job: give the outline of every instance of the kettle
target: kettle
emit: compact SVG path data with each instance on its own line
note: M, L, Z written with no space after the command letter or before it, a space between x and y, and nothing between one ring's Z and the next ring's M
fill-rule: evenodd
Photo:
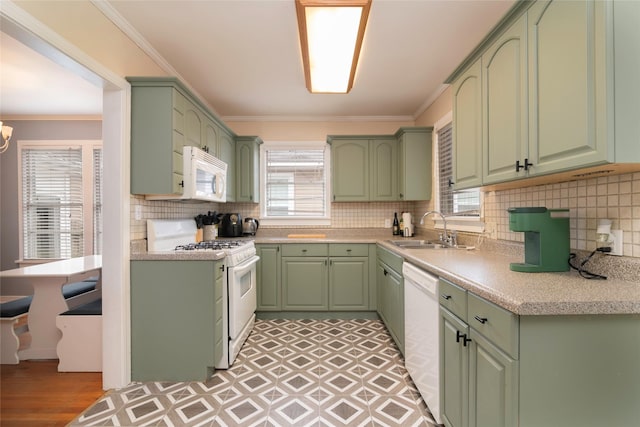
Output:
M257 231L259 226L259 222L257 219L248 217L250 218L245 218L243 224L243 234L246 235L255 235Z

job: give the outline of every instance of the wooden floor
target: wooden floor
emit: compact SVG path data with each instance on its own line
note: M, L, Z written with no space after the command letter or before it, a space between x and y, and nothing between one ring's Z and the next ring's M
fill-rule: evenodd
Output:
M46 361L22 361L17 365L0 365L0 426L5 427L19 426L24 427L40 427L65 426L103 395L101 373L61 373L57 371L58 360L48 360Z

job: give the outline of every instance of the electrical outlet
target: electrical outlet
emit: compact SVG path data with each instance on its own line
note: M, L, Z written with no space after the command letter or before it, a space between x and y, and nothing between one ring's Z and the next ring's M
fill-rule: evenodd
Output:
M611 251L608 255L612 255L623 256L623 230L611 230L610 233L613 238L613 242L611 246Z
M387 218L387 219L384 220L384 227L386 228L390 228L391 226L391 220Z
M137 220L141 220L142 218L142 206L140 205L135 205L134 210L134 219Z

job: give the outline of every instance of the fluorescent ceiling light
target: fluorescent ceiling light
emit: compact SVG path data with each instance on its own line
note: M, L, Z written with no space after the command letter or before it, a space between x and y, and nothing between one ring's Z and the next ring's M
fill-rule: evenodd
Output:
M296 6L306 84L309 91L313 93L348 93L352 88L369 12L372 0L296 0Z

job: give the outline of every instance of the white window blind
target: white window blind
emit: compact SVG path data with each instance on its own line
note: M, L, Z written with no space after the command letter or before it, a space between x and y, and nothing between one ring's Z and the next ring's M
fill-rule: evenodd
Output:
M453 163L452 165L453 153L452 124L450 123L437 130L438 151L440 211L445 215L468 216L479 216L480 208L480 197L478 189L463 190L453 191Z
M20 246L23 259L61 259L102 253L103 220L102 211L103 170L102 161L102 147L100 141L18 141L18 145L21 170L20 192L21 222L21 237Z
M300 218L325 217L327 208L327 195L325 155L326 146L322 148L268 148L265 152L265 209L264 214L269 218L287 218L295 217Z
M102 149L93 148L93 233L94 237L93 242L93 253L97 255L101 253L103 237L102 231L103 229L102 204L102 189L103 164L102 155Z
M82 149L22 149L22 156L23 257L27 259L36 258L66 258L84 255L83 222L83 186Z

